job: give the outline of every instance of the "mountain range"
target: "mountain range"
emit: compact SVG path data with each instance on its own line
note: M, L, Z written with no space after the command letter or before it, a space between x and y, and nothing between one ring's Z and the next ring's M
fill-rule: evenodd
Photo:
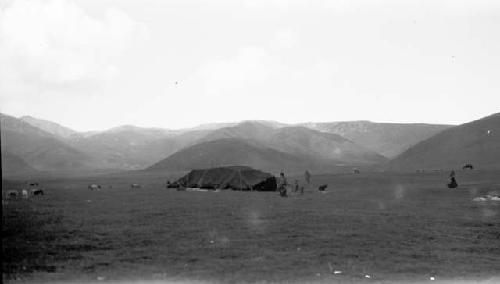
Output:
M1 125L1 140L2 162L2 170L4 163L10 172L22 172L26 165L35 170L44 171L65 171L69 169L74 171L87 170L101 166L96 158L73 147L61 141L59 136L54 135L30 124L20 119L5 115L0 115ZM14 164L7 161L16 161Z
M298 154L302 156L311 158L332 160L341 163L349 163L353 164L358 163L378 163L386 161L387 159L374 151L359 145L337 134L327 133L299 126L269 126L260 122L250 121L246 121L231 127L225 127L212 131L197 142L203 142L229 138L235 138L253 142L261 145L281 152Z
M188 129L172 130L157 128L145 128L128 125L113 128L105 131L79 132L57 123L28 116L18 118L1 114L2 170L4 176L35 172L94 173L98 171L148 170L155 171L181 170L224 165L245 165L268 171L299 171L305 168L316 171L330 171L334 169L370 166L392 170L413 170L417 168L437 167L441 168L454 167L465 162L471 162L488 168L495 167L500 163L498 157L500 143L498 137L499 114L458 126L427 124L378 123L365 121L289 124L272 121L250 121L207 124Z
M308 123L302 124L303 126L325 132L338 134L358 144L371 149L384 156L390 159L395 157L417 143L433 136L438 133L453 126L450 125L428 124L413 123L409 124L397 123L376 123L368 121L350 121L348 122L314 123Z

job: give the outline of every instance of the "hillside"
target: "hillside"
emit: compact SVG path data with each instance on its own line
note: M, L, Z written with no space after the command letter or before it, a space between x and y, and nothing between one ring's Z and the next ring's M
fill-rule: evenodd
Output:
M500 113L492 115L469 123L463 124L444 131L412 147L397 157L388 164L387 168L393 170L406 170L429 169L459 169L466 163L471 163L477 168L500 168Z
M386 158L372 151L336 134L322 132L302 127L275 127L256 121L247 121L231 127L222 128L214 131L208 134L198 142L212 141L217 139L232 138L255 141L264 146L278 151L293 154L297 154L316 159L328 159L353 164L357 163L366 164L380 163L386 161Z
M385 162L387 159L381 155L369 149L359 145L339 135L331 133L324 133L303 127L285 127L277 130L269 142L272 148L289 153L299 153L320 159L330 159L352 164L373 164Z
M33 126L19 119L9 116L0 114L1 126L1 142L2 152L9 156L15 156L19 158L31 167L37 170L46 171L53 171L84 170L96 167L98 162L90 156L67 145L51 134Z
M28 123L33 126L45 131L53 135L57 138L64 139L70 138L71 136L79 134L78 133L78 132L67 127L65 127L57 123L46 120L36 118L29 116L24 116L19 119L21 120Z
M210 130L201 130L182 132L178 132L152 128L144 128L129 126L122 126L98 133L88 137L80 137L77 139L72 139L68 143L75 148L90 155L99 157L110 167L129 170L142 169L152 165L153 164L183 148L206 134Z
M172 130L157 128L148 128L125 125L102 131L76 132L57 123L28 116L24 116L19 119L5 115L4 132L2 142L15 145L9 147L9 151L31 164L37 164L36 167L48 170L59 170L59 168L89 168L93 170L108 169L134 170L146 168L199 139L215 129L222 127L227 124L219 124L207 125L191 129ZM54 139L59 140L58 142L50 143ZM36 143L43 143L38 148ZM31 139L32 134L37 138ZM53 160L47 164L48 160Z
M177 171L225 166L236 165L248 166L257 169L276 173L283 170L287 172L304 172L306 169L319 171L327 169L336 165L332 162L321 161L297 155L282 152L259 145L257 143L245 141L241 139L228 138L204 142L188 147L151 166L148 170Z
M17 156L11 153L2 151L1 156L1 166L2 176L8 176L19 175L32 174L38 172L23 160Z
M450 125L444 125L424 124L414 123L410 124L406 123L376 123L368 121L349 121L345 122L309 123L301 124L304 126L313 129L329 133L334 133L353 141L359 145L363 146L389 158L393 158L417 143L433 136L438 133L451 127Z

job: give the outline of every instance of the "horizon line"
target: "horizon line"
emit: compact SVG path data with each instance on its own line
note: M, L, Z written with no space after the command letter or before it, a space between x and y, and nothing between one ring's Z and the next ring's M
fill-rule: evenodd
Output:
M170 131L179 131L199 128L205 126L221 124L237 124L245 122L268 122L282 124L286 126L297 126L303 124L307 124L314 123L318 124L325 123L335 123L358 122L365 122L383 124L418 124L437 125L456 126L467 122L457 124L424 122L416 122L400 121L396 122L392 121L389 122L385 121L376 121L364 119L354 120L338 120L318 121L314 121L292 122L292 123L269 119L270 120L262 119L247 119L228 121L220 121L208 122L185 127L173 128L139 125L126 123L99 130L94 129L82 130L77 130L53 120L42 118L27 114L25 115L17 116L4 112L0 112L0 114L10 116L21 120L25 117L29 117L35 119L50 122L78 133L95 132L104 132L123 127L133 127L147 129L154 129ZM482 117L477 119L484 118Z

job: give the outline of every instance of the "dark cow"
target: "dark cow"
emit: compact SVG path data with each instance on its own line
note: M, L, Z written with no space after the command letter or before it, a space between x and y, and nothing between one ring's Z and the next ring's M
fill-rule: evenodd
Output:
M7 193L7 197L12 198L17 198L19 196L19 192L16 190L8 190Z
M322 184L324 185L320 185L318 189L320 191L325 191L328 185L326 184Z
M38 189L33 189L31 190L31 194L35 196L39 195L42 196L44 195L44 193L43 189L36 188Z
M131 183L131 188L139 188L143 187L139 184L133 183L132 185Z

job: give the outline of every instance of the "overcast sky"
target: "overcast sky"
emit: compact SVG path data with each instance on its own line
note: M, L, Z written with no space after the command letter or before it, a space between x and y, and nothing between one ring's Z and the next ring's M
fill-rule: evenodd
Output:
M46 1L0 0L0 111L15 116L29 115L54 121L78 130L100 130L123 124L171 128L191 127L201 123L261 119L285 122L367 120L383 122L421 122L459 124L500 111L500 1L347 1L276 0L212 1L50 0Z

